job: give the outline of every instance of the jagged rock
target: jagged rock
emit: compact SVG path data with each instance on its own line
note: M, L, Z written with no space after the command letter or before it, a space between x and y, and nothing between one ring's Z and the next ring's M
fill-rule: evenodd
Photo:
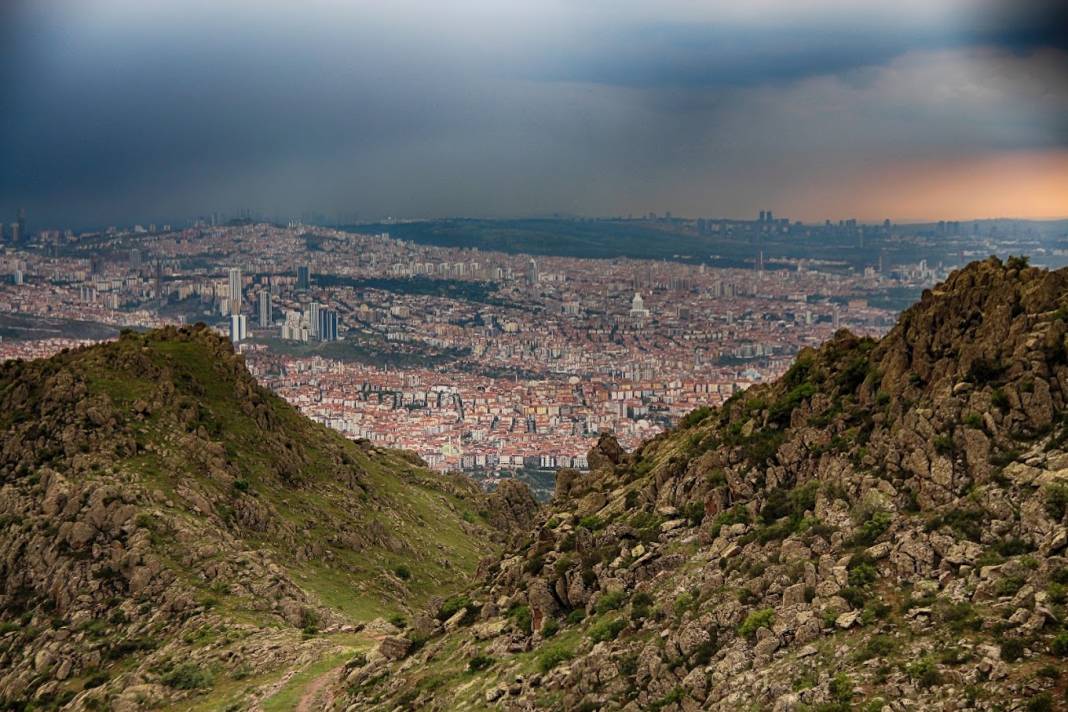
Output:
M386 636L380 643L378 647L378 652L386 658L392 660L404 659L411 647L411 642L406 638L398 636Z
M532 525L534 516L538 509L538 504L530 490L525 483L512 479L503 479L499 483L495 491L486 497L485 510L492 527L502 531L526 532Z
M625 452L613 435L609 433L602 433L597 443L587 454L587 463L590 470L595 471L612 467L620 463L625 455Z

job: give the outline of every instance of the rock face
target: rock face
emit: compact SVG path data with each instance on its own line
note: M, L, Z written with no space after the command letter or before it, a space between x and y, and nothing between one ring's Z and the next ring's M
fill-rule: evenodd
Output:
M486 505L487 519L496 530L512 532L527 532L533 524L535 515L539 507L530 489L522 482L512 479L503 479L494 491L486 497Z
M315 631L346 625L347 618L329 604L337 586L347 587L353 600L415 602L404 582L409 578L435 593L456 586L503 535L467 521L464 513L485 509L485 498L471 481L433 476L403 454L359 446L306 419L256 383L228 342L202 326L122 336L118 341L32 362L9 362L0 366L0 709L141 709L161 707L210 689L214 680L283 672L325 648Z
M879 342L841 332L819 349L804 351L782 380L735 396L720 409L696 411L678 428L625 453L607 436L590 452L590 474L566 473L549 508L537 514L531 533L483 571L483 582L468 594L472 614L454 630L435 633L399 667L383 666L349 680L347 709L574 709L629 710L1064 709L1068 623L1068 270L1049 272L991 259L958 271L903 314L897 326Z

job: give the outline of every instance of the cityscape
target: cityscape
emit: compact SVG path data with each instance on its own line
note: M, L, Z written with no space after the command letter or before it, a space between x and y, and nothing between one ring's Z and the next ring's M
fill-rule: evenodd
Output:
M28 236L24 213L6 229L1 268L6 276L0 301L7 327L0 349L2 358L35 358L111 336L119 330L203 322L230 338L256 378L311 417L353 439L414 451L432 470L466 472L492 488L500 478L521 477L545 498L559 468L586 469L586 453L601 433L612 433L628 449L673 425L694 408L719 405L738 392L781 376L802 348L819 346L841 328L877 338L894 325L899 309L960 265L952 260L1025 249L1050 265L1068 261L1063 225L1019 222L941 223L920 226L858 225L854 220L808 226L775 217L769 209L750 221L683 220L652 215L630 222L691 231L708 242L708 260L689 255L682 259L584 258L421 244L364 228L267 223L245 218L217 224L201 219L182 229L166 225L82 232L47 230ZM782 256L801 232L840 234L864 250L856 261ZM751 260L716 258L718 233L738 236L753 244ZM926 248L960 242L936 264Z
M0 712L1068 712L1068 3L1064 0L393 0L0 0Z

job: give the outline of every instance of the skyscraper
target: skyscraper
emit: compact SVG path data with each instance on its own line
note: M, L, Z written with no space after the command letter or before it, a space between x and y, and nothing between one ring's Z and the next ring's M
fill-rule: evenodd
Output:
M242 277L240 268L229 268L229 290L228 295L231 314L239 314L241 310L242 294Z
M306 265L298 266L297 283L297 289L302 290L306 290L310 288L310 267Z
M27 236L26 231L26 221L24 209L20 208L18 212L17 221L19 240L25 240Z
M21 237L20 227L20 223L16 222L10 224L11 238L11 245L18 245L20 241Z
M336 311L332 309L321 308L318 312L318 324L316 330L320 341L334 341L338 340L338 315Z
M309 327L310 336L318 338L319 334L319 316L322 308L319 302L313 302L308 306L307 319Z
M268 289L264 288L259 293L259 326L264 328L272 326L272 296Z
M528 266L527 280L530 285L537 285L539 281L540 277L538 265L534 258L530 258Z
M155 297L159 307L163 307L162 274L162 265L161 260L157 257L155 264Z
M230 316L230 335L231 341L236 343L245 339L247 335L247 320L245 315L235 313Z

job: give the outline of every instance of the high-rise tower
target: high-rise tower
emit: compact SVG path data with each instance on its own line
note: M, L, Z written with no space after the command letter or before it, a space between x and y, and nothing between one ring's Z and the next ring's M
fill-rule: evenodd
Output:
M231 314L237 314L241 312L242 294L242 276L240 268L233 267L229 269L228 275L229 287L228 293L230 310Z

